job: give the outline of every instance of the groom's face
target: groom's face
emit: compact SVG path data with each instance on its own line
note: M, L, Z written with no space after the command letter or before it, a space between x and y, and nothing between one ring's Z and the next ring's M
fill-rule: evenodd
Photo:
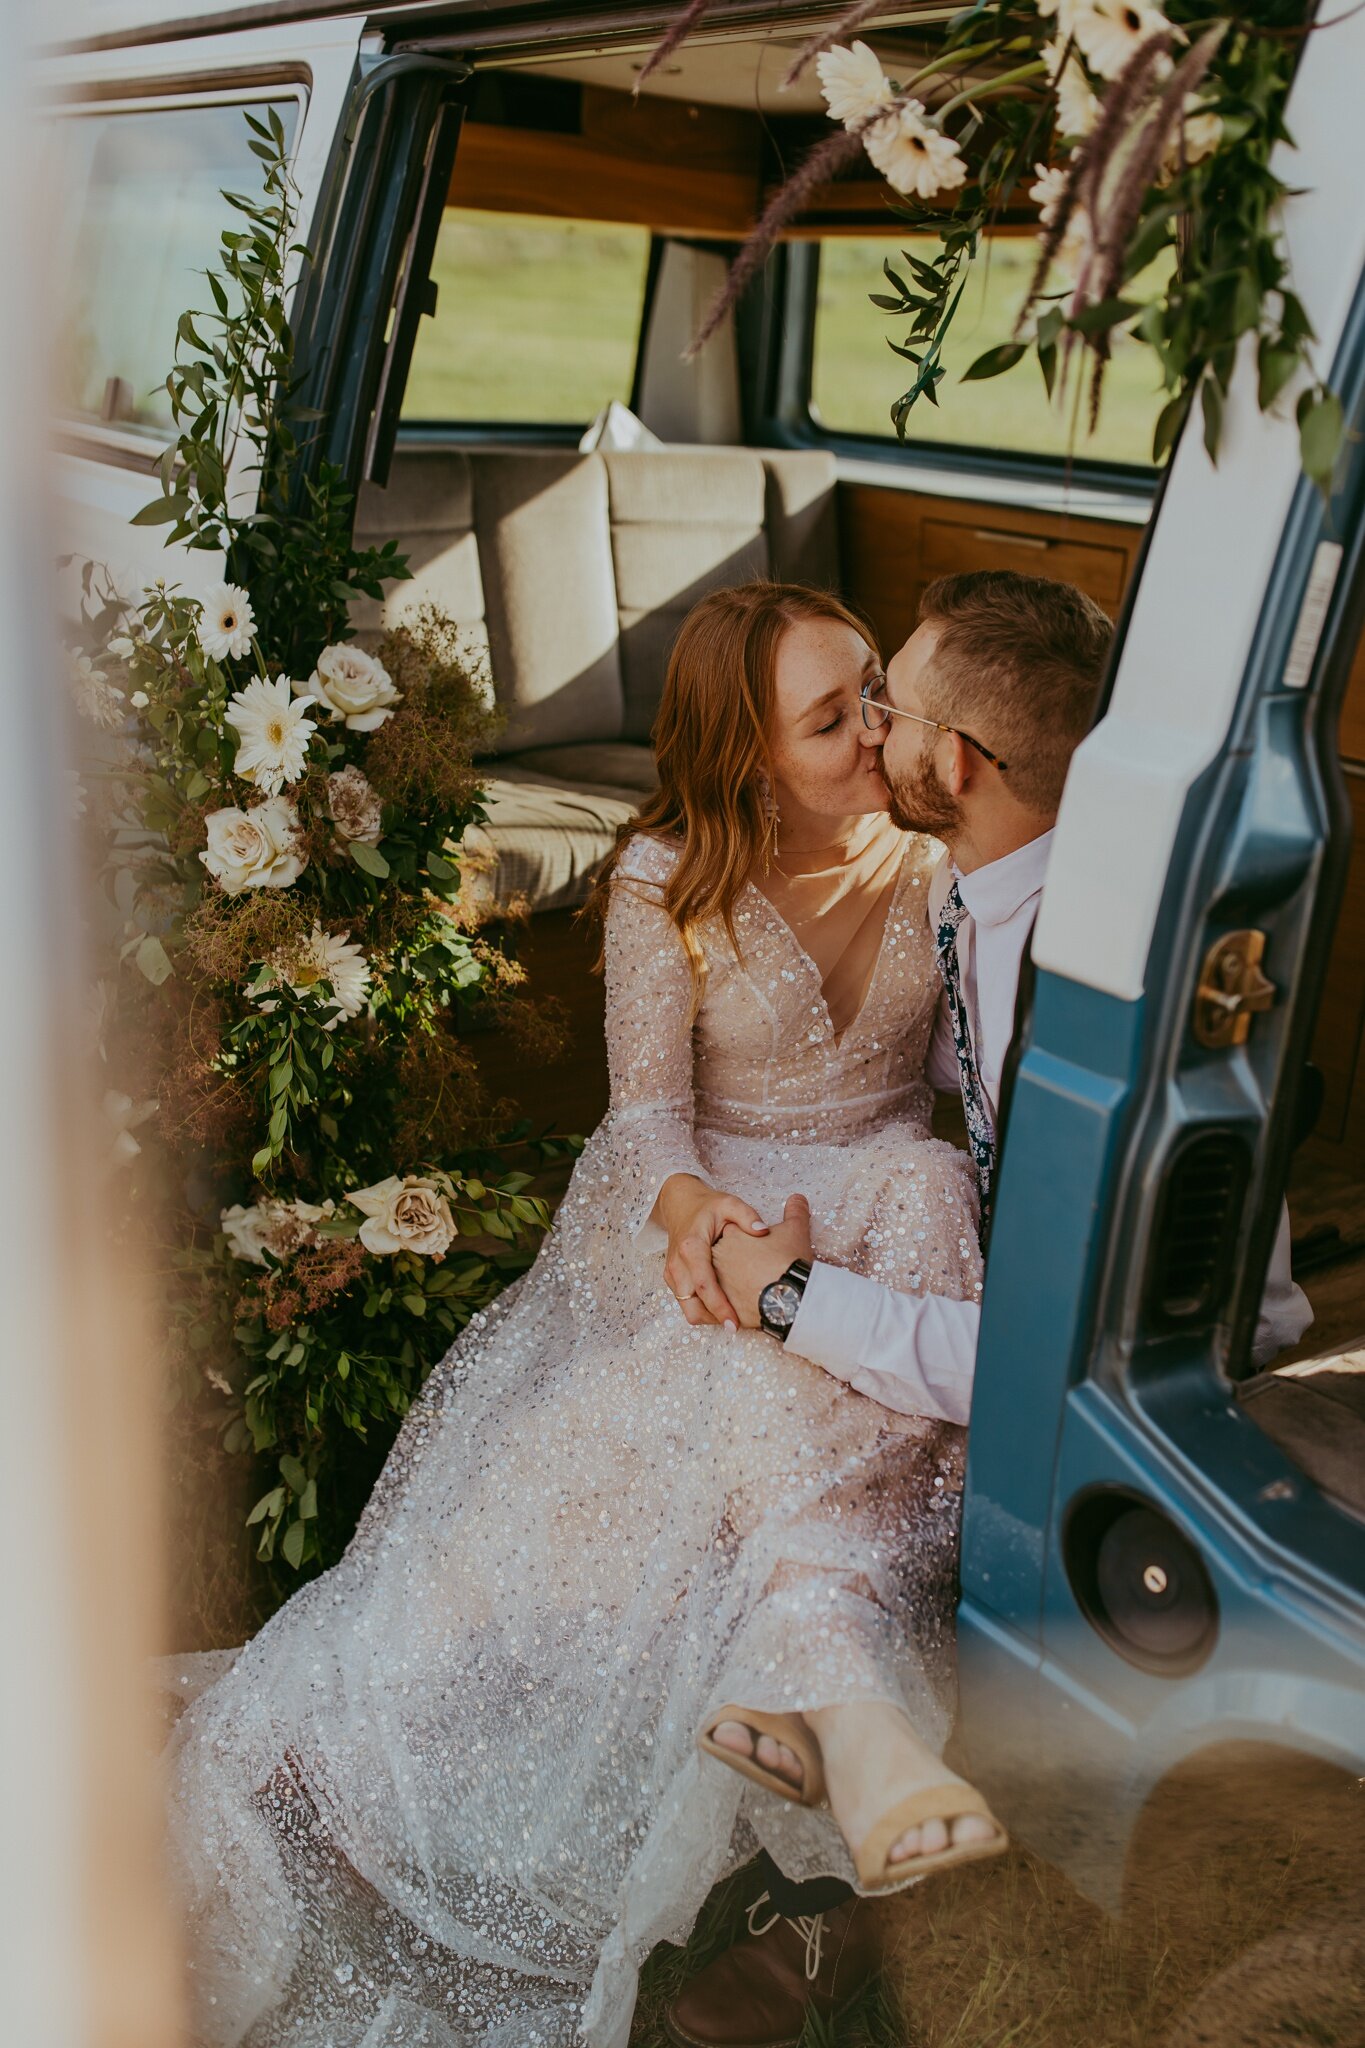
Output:
M963 820L962 804L945 783L936 757L945 735L914 719L932 717L924 701L923 686L930 669L938 635L934 624L921 625L887 665L885 695L888 705L913 717L891 717L886 727L882 751L882 773L889 792L889 814L901 830L923 832L940 839L959 828Z

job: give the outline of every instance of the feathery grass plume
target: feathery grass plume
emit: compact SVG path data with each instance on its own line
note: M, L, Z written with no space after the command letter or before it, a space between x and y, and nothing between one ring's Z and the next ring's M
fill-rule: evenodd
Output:
M1099 190L1105 172L1120 149L1132 116L1145 96L1159 61L1168 54L1176 33L1168 27L1143 41L1103 98L1101 116L1093 133L1077 146L1051 222L1044 232L1034 272L1015 324L1014 339L1019 337L1026 318L1041 294L1049 272L1079 207L1084 206L1091 225L1090 243L1069 296L1070 308L1087 303L1094 264ZM1064 389L1074 352L1083 337L1069 324L1063 331L1061 354L1061 385ZM1059 70L1065 67L1075 39L1068 39Z
M651 52L633 87L633 95L638 99L643 86L699 24L711 0L690 0L681 15Z
M710 339L764 261L784 226L802 207L813 191L862 151L864 122L854 129L839 130L814 149L786 182L775 192L737 256L683 358L691 362ZM893 108L879 110L878 118L884 118Z
M889 8L890 0L855 0L832 26L814 35L804 44L781 81L780 89L785 91L795 84L814 60L837 43L847 40L872 16Z
M1097 263L1093 297L1100 304L1120 294L1129 242L1140 218L1143 202L1156 176L1173 132L1183 121L1187 99L1202 83L1226 27L1219 22L1204 34L1173 71L1101 206L1099 189L1105 166L1092 173L1093 188L1088 195L1094 229L1093 241ZM1089 423L1092 433L1098 422L1104 372L1111 355L1113 329L1104 327L1089 342L1094 361L1090 395Z

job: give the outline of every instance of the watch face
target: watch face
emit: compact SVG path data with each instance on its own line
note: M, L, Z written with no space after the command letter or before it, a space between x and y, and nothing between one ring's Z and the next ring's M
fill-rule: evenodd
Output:
M784 1279L773 1283L763 1289L760 1300L760 1311L768 1322L788 1330L794 1322L802 1299L801 1290L790 1281Z

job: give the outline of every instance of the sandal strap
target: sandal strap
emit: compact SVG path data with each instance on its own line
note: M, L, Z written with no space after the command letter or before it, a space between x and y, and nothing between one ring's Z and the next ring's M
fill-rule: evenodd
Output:
M1003 1831L982 1794L962 1780L949 1776L937 1783L907 1796L877 1822L857 1850L855 1861L860 1870L881 1869L894 1842L909 1829L931 1819L939 1819L950 1825L953 1820L972 1814L987 1819L1002 1836ZM905 1869L909 1876L914 1859Z

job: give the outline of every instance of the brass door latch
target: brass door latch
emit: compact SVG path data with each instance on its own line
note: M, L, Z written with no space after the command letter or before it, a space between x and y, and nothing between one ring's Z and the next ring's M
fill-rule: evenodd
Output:
M1215 1050L1244 1043L1249 1035L1252 1014L1270 1009L1276 999L1277 988L1261 971L1260 964L1266 945L1266 933L1256 929L1246 929L1225 934L1210 948L1202 963L1194 1006L1193 1029L1199 1044Z

